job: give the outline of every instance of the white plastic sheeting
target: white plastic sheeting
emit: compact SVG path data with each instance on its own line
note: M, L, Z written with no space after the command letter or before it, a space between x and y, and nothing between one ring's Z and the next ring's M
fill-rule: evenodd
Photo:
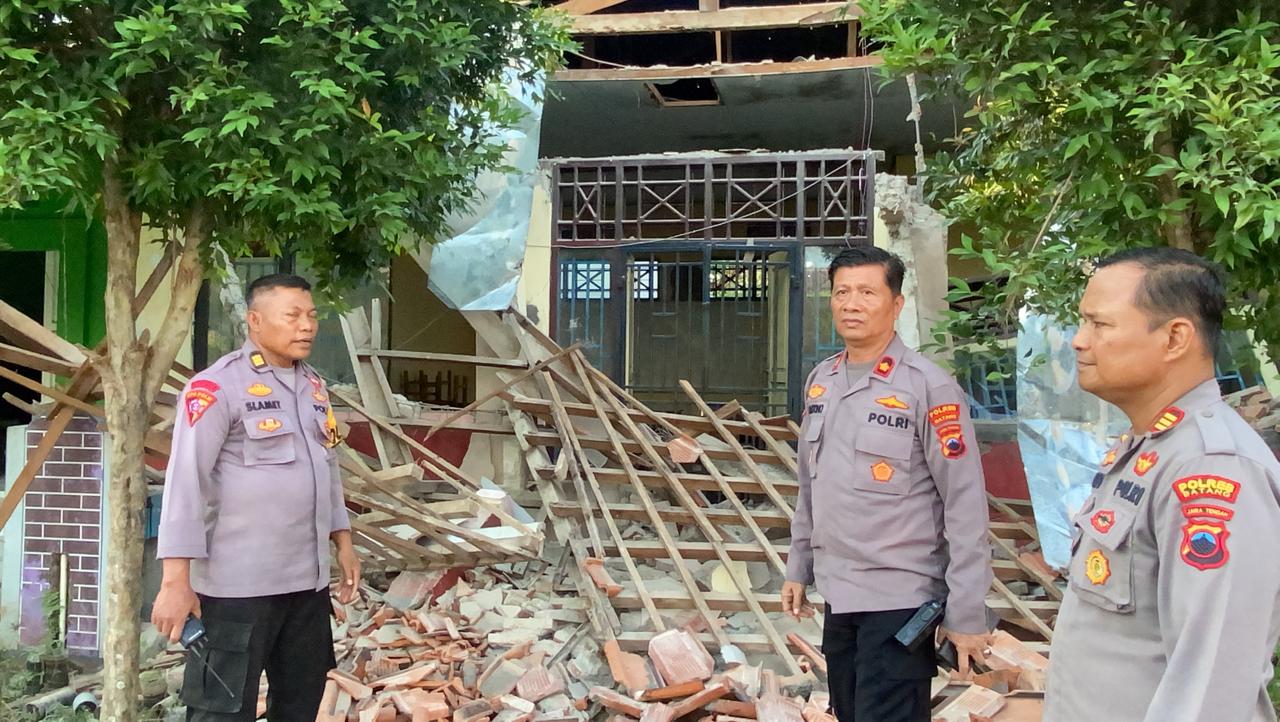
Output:
M450 219L451 238L416 254L419 264L428 272L428 286L441 300L452 308L475 311L507 309L514 299L525 255L538 163L538 151L545 80L524 84L513 78L506 87L526 111L517 126L501 133L509 148L503 161L513 171L483 173L477 180L476 202L466 212Z
M1071 540L1070 521L1088 495L1102 455L1129 426L1127 418L1115 407L1080 389L1077 383L1075 355L1071 345L1076 328L1064 328L1047 317L1023 312L1017 348L1018 439L1045 560L1051 566L1064 569L1069 562Z

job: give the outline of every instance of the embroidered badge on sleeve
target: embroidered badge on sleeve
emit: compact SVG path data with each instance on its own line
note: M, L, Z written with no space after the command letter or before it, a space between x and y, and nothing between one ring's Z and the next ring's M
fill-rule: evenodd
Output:
M193 427L201 417L217 400L216 393L220 390L220 386L211 380L203 379L198 379L192 382L184 397L184 406L189 426Z

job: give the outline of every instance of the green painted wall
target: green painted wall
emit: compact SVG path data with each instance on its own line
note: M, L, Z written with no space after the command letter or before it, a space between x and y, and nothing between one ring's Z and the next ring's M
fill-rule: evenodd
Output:
M5 250L58 252L58 282L56 291L57 327L59 335L69 341L92 348L105 336L106 236L105 226L98 220L87 220L83 214L65 211L63 204L47 202L32 205L22 210L0 212L0 263Z

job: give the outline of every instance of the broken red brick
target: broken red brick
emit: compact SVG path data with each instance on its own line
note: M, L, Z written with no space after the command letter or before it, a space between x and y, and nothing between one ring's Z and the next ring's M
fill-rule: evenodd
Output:
M671 629L654 636L650 641L648 647L649 656L665 685L671 686L694 680L706 680L714 673L714 661L700 641L687 631L679 629Z
M624 696L613 690L598 686L592 688L589 692L589 698L599 703L606 708L638 719L645 711L646 705Z
M536 703L548 697L566 691L565 682L559 675L549 671L545 666L539 665L529 669L519 680L516 686L517 694L522 698Z
M640 694L650 686L650 676L644 658L639 655L622 651L616 640L610 640L604 646L604 650L611 673L615 681L633 695Z
M677 716L673 708L661 702L649 704L646 708L640 718L640 722L673 722Z
M657 701L664 701L683 698L702 691L705 685L701 680L694 680L681 684L649 689L644 691L639 697L640 701L646 702Z
M622 590L622 586L612 579L605 567L603 560L596 558L587 558L583 563L584 569L597 587L605 592L606 596L610 598L617 596Z
M473 722L491 716L494 711L490 703L486 700L477 700L466 704L454 710L452 720L454 722Z
M722 699L711 702L707 707L708 710L717 714L750 719L757 719L757 714L756 705L753 703L734 700L726 700Z
M726 682L722 680L709 685L701 691L675 704L673 708L675 717L682 717L695 711L705 706L711 702L726 696L731 692L731 686Z

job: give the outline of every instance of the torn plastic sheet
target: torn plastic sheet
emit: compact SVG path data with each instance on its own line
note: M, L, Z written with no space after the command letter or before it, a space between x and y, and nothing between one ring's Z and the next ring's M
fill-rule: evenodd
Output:
M427 270L429 288L448 306L461 310L506 310L514 299L525 254L537 172L540 125L543 111L542 95L545 82L521 83L512 77L506 88L522 106L524 114L517 126L501 133L509 148L503 161L512 171L508 173L490 172L477 177L477 199L467 212L449 219L452 237L416 255L419 265Z
M1076 330L1055 324L1050 318L1024 312L1017 342L1018 439L1045 561L1052 567L1065 568L1070 558L1071 520L1091 491L1099 461L1118 436L1129 427L1128 421L1117 408L1080 389L1077 382L1075 354L1071 344Z

